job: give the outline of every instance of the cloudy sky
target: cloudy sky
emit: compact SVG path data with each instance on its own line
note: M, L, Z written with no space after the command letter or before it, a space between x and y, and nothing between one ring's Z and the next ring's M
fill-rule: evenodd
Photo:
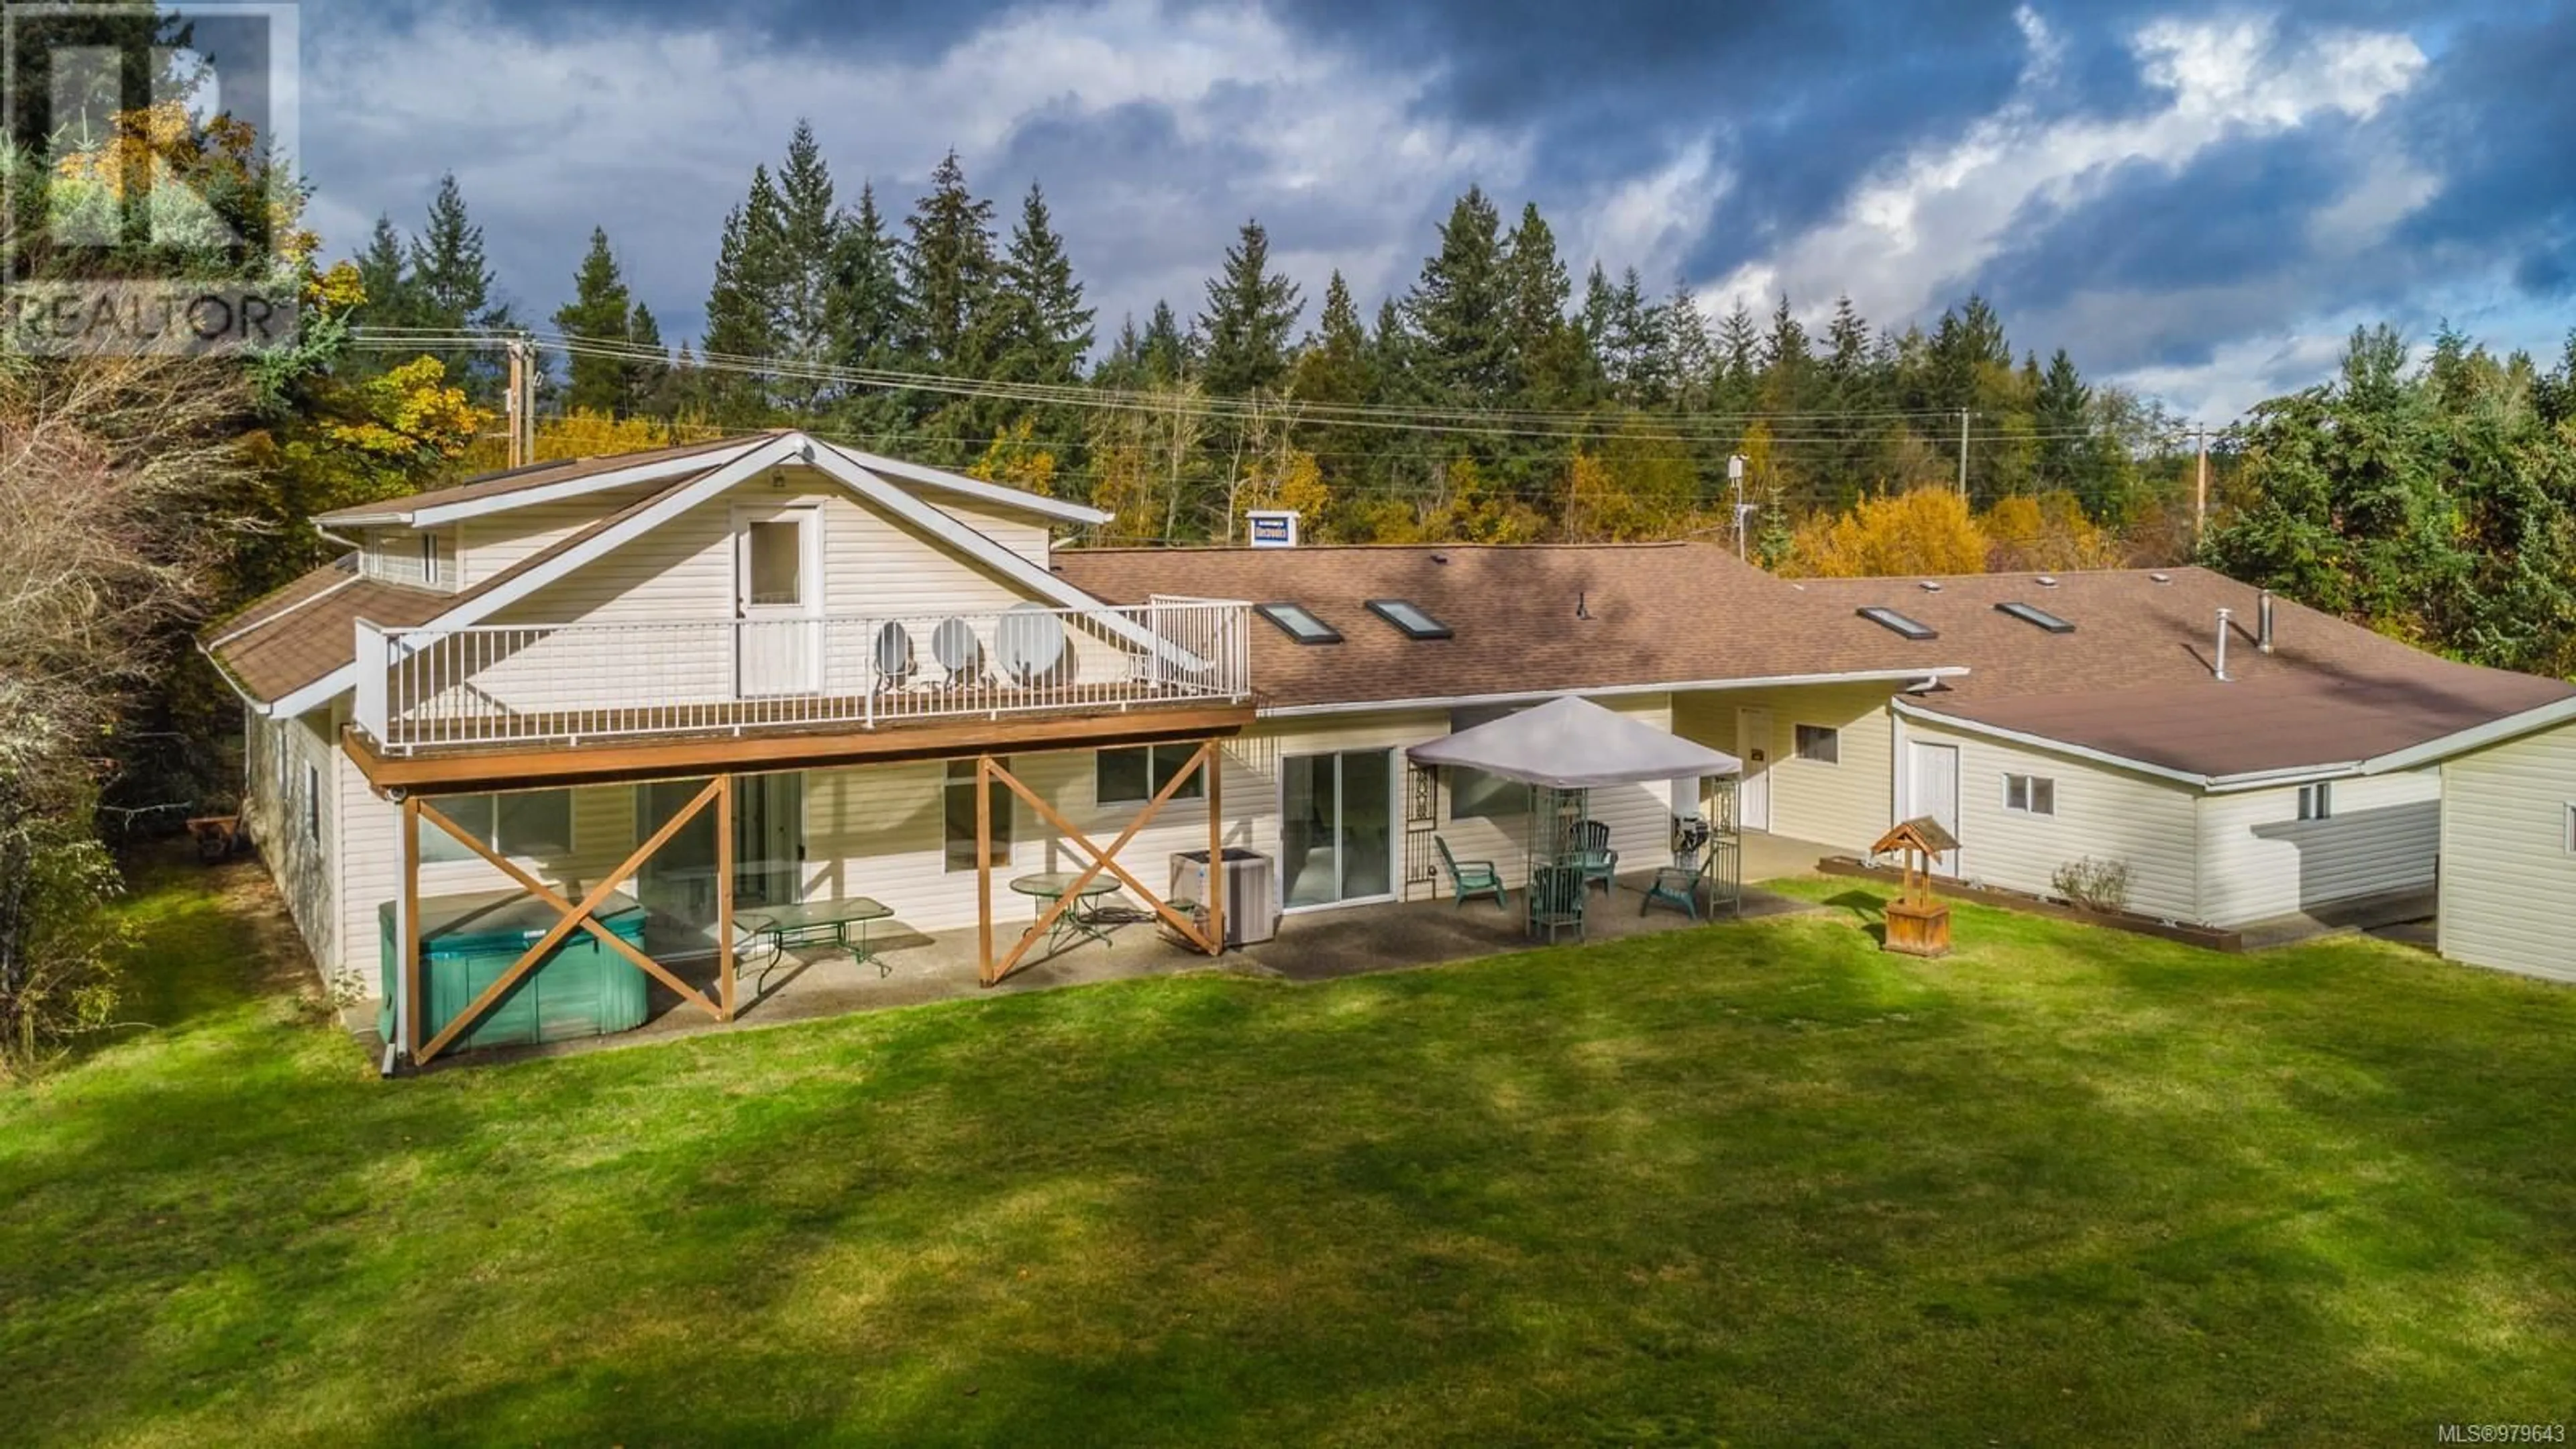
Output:
M2311 0L2287 7L1894 0L1746 4L1684 0L1273 0L1269 3L736 0L722 6L657 0L305 0L303 137L318 223L337 248L354 246L380 211L414 227L441 171L457 173L522 316L558 306L591 226L607 226L631 278L674 340L697 330L723 215L801 116L811 119L849 198L865 178L899 211L950 147L1006 217L1031 180L1043 181L1107 331L1163 296L1191 306L1239 221L1257 214L1312 300L1338 265L1369 306L1413 277L1452 198L1472 180L1513 208L1538 200L1574 264L1637 265L1659 289L1685 278L1711 312L1780 295L1817 314L1847 290L1874 322L1905 322L1981 289L2001 307L2016 347L2066 347L2089 373L2119 377L2211 421L2321 375L2354 322L2389 317L2422 336L2444 317L2486 338L2554 353L2576 309L2576 6Z

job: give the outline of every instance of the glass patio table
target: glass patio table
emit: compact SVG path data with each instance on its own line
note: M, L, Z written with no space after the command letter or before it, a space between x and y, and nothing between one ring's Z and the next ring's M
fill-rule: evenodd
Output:
M1119 891L1121 883L1104 872L1082 885L1076 900L1059 913L1050 928L1047 943L1048 954L1084 940L1096 940L1105 945L1111 944L1096 902ZM1049 907L1072 890L1081 872L1047 872L1017 877L1009 882L1010 890L1032 898L1035 914L1042 918Z

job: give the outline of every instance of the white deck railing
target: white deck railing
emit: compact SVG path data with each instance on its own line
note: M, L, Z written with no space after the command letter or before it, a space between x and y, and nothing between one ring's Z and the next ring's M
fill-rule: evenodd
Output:
M379 747L398 752L448 746L580 742L605 738L885 724L1030 712L1120 710L1250 698L1248 605L1239 602L1159 599L1144 606L1056 609L1025 606L997 614L740 619L702 622L608 622L389 629L358 623L356 723Z

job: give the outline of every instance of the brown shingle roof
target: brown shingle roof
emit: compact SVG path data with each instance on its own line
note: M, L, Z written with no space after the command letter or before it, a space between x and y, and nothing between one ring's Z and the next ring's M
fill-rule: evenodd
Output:
M1252 682L1276 708L1840 673L1896 673L1956 663L1933 649L1908 643L1846 614L1816 608L1789 586L1708 543L1644 545L1310 547L1294 549L1059 549L1053 560L1063 578L1106 601L1132 603L1159 594L1300 602L1344 635L1342 644L1299 645L1265 620L1252 621ZM1452 640L1411 640L1365 608L1368 599L1408 599L1456 631Z
M774 434L757 433L654 450L539 464L473 478L458 484L318 515L315 521L325 527L378 520L390 516L406 517L418 510L486 499L654 463L746 447Z
M458 606L555 559L617 523L704 478L709 469L686 476L586 526L471 588L448 593L357 577L355 554L314 570L202 634L208 653L253 697L270 704L355 661L355 622L362 619L389 628L428 625Z
M1941 577L1935 592L1913 579L1802 579L1793 586L1839 613L1874 604L1890 607L1940 631L1926 646L1972 671L1911 702L1923 710L2100 751L2196 776L2216 777L2328 766L2367 759L2576 695L2565 682L2446 661L2352 623L2276 598L2274 653L2258 651L2260 590L2201 568L2066 573L2047 586L2028 573ZM2005 601L2030 603L2076 625L2073 633L2053 634L1997 610ZM2227 683L2212 677L2219 607L2231 609Z

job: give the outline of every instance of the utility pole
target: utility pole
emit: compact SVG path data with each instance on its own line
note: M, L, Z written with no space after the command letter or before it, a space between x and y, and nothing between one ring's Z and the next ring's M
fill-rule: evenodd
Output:
M506 411L509 431L508 467L523 467L533 461L534 441L534 372L530 346L524 338L512 338L507 344L509 374Z
M1747 531L1746 523L1748 512L1744 499L1745 458L1740 455L1730 455L1727 466L1728 476L1733 486L1734 500L1734 518L1739 560L1747 558Z
M1970 415L1968 409L1962 408L1960 412L1960 431L1958 485L1959 496L1964 504L1969 498L1968 476L1969 424Z
M2195 546L2199 544L2205 535L2207 508L2208 470L2208 441L2206 425L2200 425L2195 428L2197 443L2195 494Z

